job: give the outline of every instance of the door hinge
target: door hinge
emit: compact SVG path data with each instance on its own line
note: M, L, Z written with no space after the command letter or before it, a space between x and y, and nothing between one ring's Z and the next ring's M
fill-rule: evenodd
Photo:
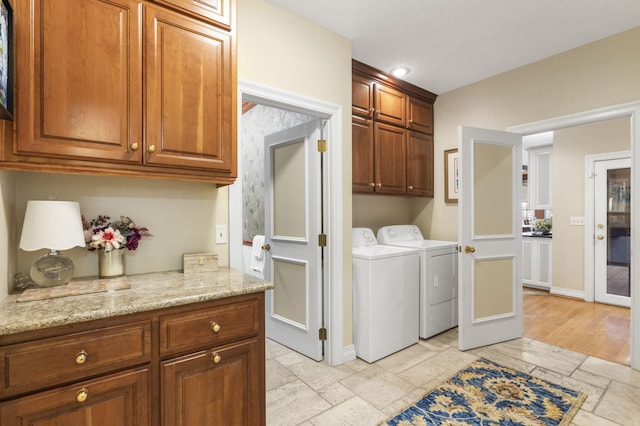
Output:
M326 140L322 139L319 139L318 142L318 148L317 146L318 152L323 153L327 151L327 144Z
M328 340L327 339L327 329L323 327L319 329L319 340L324 341Z
M319 234L318 237L318 245L321 247L326 247L327 245L327 235L325 234Z

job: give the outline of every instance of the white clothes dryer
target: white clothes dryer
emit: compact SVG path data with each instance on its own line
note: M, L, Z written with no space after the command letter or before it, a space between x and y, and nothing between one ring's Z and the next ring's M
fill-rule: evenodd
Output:
M379 228L377 235L377 241L382 244L418 249L420 254L420 337L425 339L454 327L458 325L458 255L456 242L433 240L425 240L417 225L395 225Z
M352 232L353 330L353 336L356 356L370 363L419 342L419 254L417 249L379 245L373 232L368 228L353 228Z

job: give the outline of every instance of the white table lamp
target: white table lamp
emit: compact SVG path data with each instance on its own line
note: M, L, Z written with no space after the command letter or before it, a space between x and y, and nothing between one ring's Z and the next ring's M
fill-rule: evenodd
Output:
M50 249L49 253L39 258L32 266L30 270L30 275L33 281L40 286L50 287L67 284L73 276L74 270L73 262L67 257L60 254L57 250L67 250L76 246L84 247L85 243L79 203L66 201L35 201L31 200L27 204L19 248L28 252L43 249Z

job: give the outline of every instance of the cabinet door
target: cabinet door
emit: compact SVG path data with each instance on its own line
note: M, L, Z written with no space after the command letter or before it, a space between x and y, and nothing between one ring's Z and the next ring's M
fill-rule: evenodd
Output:
M405 101L406 97L404 93L386 86L376 83L374 86L375 120L398 126L405 127L406 119Z
M373 118L374 106L374 84L370 78L354 74L352 76L352 114L356 116L367 118Z
M429 134L433 134L433 104L410 96L407 99L407 128L413 130L423 133Z
M152 165L222 171L234 176L236 164L236 146L233 140L235 125L235 84L233 84L232 39L228 33L193 19L168 11L146 6L145 11L145 63L146 79L145 164Z
M536 266L535 255L537 248L535 242L536 240L532 238L523 238L523 246L522 269L523 270L522 277L523 283L528 284L534 284L537 278L534 274Z
M77 426L141 426L150 424L149 371L146 367L131 371L126 371L109 376L25 397L0 405L0 424L7 426L29 425L48 426L70 425Z
M552 239L548 238L540 238L537 242L537 270L538 284L545 287L551 287L552 277Z
M405 139L406 131L405 129L380 123L374 123L375 159L375 173L376 185L375 192L387 194L406 194L406 143Z
M265 423L264 408L261 404L265 397L259 391L264 389L264 359L259 356L260 352L256 339L224 347L217 350L203 351L164 362L161 368L161 386L162 426L221 425L257 425Z
M155 2L162 3L175 7L182 12L206 19L219 26L227 30L232 29L233 16L234 10L231 9L236 0L154 0Z
M552 173L553 169L552 160L552 146L529 150L529 172L528 177L530 204L530 209L552 209Z
M433 197L434 185L434 174L433 170L434 154L433 138L429 135L416 132L408 132L407 137L407 194L416 196Z
M17 50L17 67L20 72L16 82L18 97L16 154L23 154L80 159L99 159L112 162L141 163L141 152L135 149L142 145L142 93L141 48L138 35L139 31L140 10L138 1L118 0L58 0L54 1L35 0L14 2L20 25L16 25L16 39L21 48Z
M371 120L364 119L354 116L352 118L352 191L368 193L374 192L375 185L374 176L374 139L373 124Z

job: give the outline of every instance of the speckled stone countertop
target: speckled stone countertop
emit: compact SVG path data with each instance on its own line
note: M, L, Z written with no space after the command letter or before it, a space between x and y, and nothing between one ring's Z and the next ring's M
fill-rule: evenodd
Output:
M224 268L214 272L198 273L186 275L181 272L163 272L126 276L132 288L81 295L77 295L36 301L18 302L19 295L10 295L0 301L0 335L4 335L62 325L140 312L245 294L260 292L273 288L273 284L253 276L232 269Z

